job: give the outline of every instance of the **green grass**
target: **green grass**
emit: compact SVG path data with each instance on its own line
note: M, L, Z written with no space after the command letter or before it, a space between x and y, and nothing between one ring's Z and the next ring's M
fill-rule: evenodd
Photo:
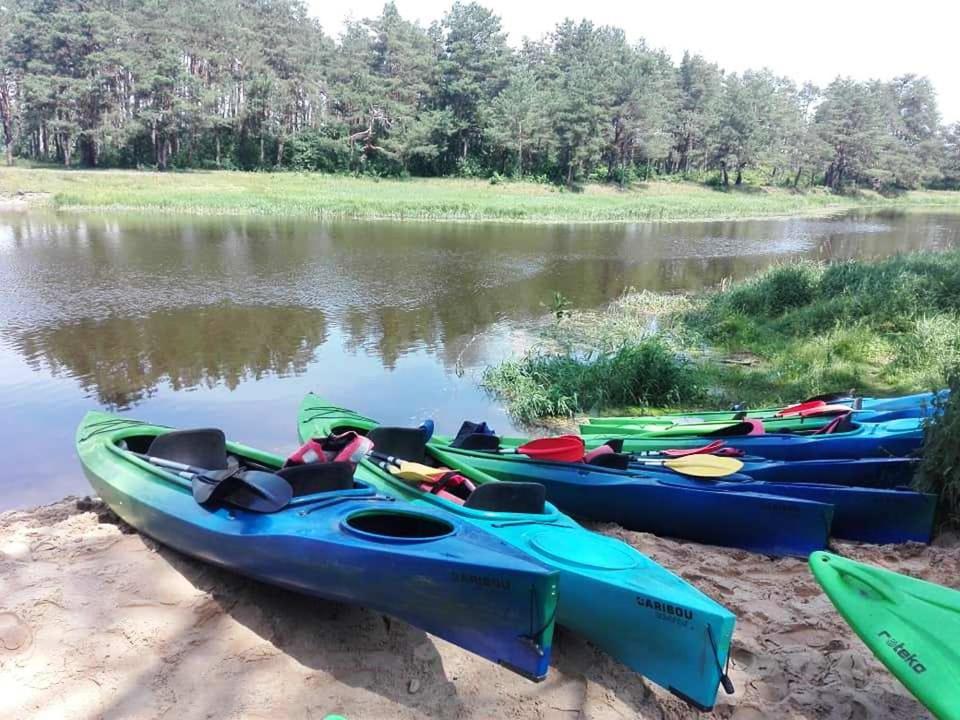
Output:
M874 262L852 261L828 265L806 263L774 267L749 280L719 290L682 298L653 296L648 293L628 296L601 313L573 313L545 331L541 349L486 372L485 385L503 398L516 416L528 422L545 415L610 411L618 414L629 408L690 407L692 403L721 408L740 401L756 406L784 403L830 391L853 389L865 394L907 393L943 386L951 368L960 364L960 252L908 254ZM634 358L634 349L654 343L666 352L649 371L640 360L634 360L625 379L613 377L608 368L619 358Z
M484 373L483 384L500 395L508 404L513 414L523 422L532 422L544 416L570 415L581 410L598 407L670 402L680 403L692 400L700 395L696 376L689 363L680 358L657 338L649 338L636 343L625 345L611 352L581 358L569 353L534 353L489 369Z
M47 168L1 168L0 173L0 200L18 193L42 193L54 207L75 209L146 210L180 213L282 215L338 218L552 222L627 222L653 220L720 219L827 213L855 207L917 206L960 207L960 194L947 192L911 192L889 199L872 192L843 197L822 191L801 193L780 189L715 190L699 184L668 182L641 184L624 191L609 186L591 185L578 192L528 182L505 182L494 185L482 180L442 178L396 180L304 173L184 172L94 171L70 171Z

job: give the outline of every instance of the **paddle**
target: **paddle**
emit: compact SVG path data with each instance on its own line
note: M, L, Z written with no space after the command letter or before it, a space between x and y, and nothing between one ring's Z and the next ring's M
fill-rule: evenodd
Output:
M724 441L720 440L715 440L706 445L694 448L680 449L668 449L643 453L645 455L661 455L669 457L676 458L692 455L712 454L726 448Z
M522 454L535 459L550 460L560 462L578 462L583 460L585 453L585 447L583 439L574 435L564 435L558 437L534 439L504 454Z
M632 464L644 466L655 465L663 466L682 474L696 477L709 478L720 478L739 472L744 466L743 462L734 458L703 454L698 455L689 455L661 460L647 459L632 459Z
M241 471L238 466L217 470L209 470L139 453L131 453L156 466L175 471L182 477L191 481L191 486L194 498L201 505L222 499L229 493L235 493L235 497L231 497L231 504L260 513L270 513L275 512L287 506L292 498L292 488L288 482L274 473L255 470Z
M786 417L797 414L802 414L806 412L817 408L821 408L827 405L826 401L819 399L805 401L792 405L783 408L774 415L777 417Z

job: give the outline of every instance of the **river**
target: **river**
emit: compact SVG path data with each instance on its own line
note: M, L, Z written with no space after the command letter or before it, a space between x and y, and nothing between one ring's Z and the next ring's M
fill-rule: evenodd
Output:
M576 308L600 307L630 287L669 291L695 289L746 276L772 263L802 258L830 261L858 257L878 257L909 250L960 247L960 214L856 212L827 218L613 225L537 225L360 222L322 223L291 219L59 213L32 210L0 214L0 446L6 460L0 509L30 506L89 491L74 453L73 433L85 410L104 408L163 424L222 427L232 439L285 454L295 447L295 411L304 393L310 390L392 424L410 424L431 416L448 432L464 418L487 420L501 432L514 429L508 417L476 384L482 368L527 347L530 329L543 320L555 290L565 294Z

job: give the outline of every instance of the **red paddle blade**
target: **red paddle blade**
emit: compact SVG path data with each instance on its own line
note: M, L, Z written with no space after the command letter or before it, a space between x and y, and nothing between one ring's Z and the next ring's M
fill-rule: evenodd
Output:
M565 462L579 462L583 460L585 453L585 446L582 438L574 435L564 435L551 438L543 438L532 440L517 448L517 452L532 458Z
M698 454L712 454L724 447L725 443L720 440L716 440L707 445L696 448L682 449L669 449L663 450L660 454L675 458Z
M828 404L822 400L810 400L785 407L776 414L777 417L788 417L794 415L802 415L811 410L824 407Z
M851 412L851 407L844 405L838 405L824 404L823 406L800 413L801 417L822 417L843 415Z

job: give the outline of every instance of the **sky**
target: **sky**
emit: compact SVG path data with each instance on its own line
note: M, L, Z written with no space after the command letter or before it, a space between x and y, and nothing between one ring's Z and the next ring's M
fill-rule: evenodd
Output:
M480 0L481 4L499 14L514 46L525 36L539 38L565 18L588 19L599 25L612 25L623 28L632 41L643 37L651 47L664 49L678 61L685 49L700 54L729 71L766 67L799 83L825 85L838 75L862 79L887 79L908 73L928 76L936 88L944 122L960 121L960 59L957 52L960 41L960 3L955 0L914 0L910 3L855 0L807 0L801 3L766 0L651 2L647 0L551 0L545 3L520 0ZM313 15L319 18L327 32L337 37L348 14L356 19L378 15L385 0L351 0L350 4L318 0L307 0ZM426 25L442 16L453 0L395 0L402 16Z

